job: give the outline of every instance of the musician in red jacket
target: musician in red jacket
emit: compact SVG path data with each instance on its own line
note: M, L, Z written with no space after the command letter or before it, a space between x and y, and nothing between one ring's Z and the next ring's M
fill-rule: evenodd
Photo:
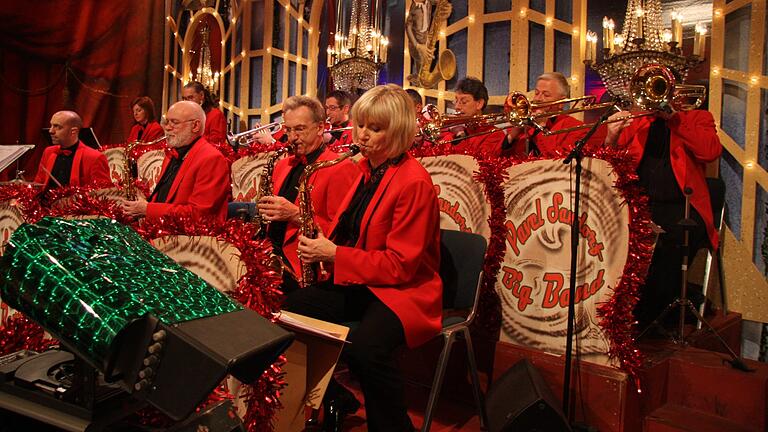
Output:
M325 113L321 104L317 99L305 96L294 96L285 100L282 106L284 121L282 130L288 141L287 145L295 146L294 154L281 160L276 164L273 174L274 195L261 197L258 204L259 213L269 224L268 233L273 245L273 252L288 262L294 274L300 275L300 266L297 251L299 226L298 187L300 178L306 166L315 162L334 160L339 156L325 145L322 138ZM327 232L347 191L352 187L358 171L353 162L346 160L331 167L318 170L309 179L312 189L310 194L314 211L314 221L323 230ZM285 274L283 286L284 292L289 292L298 287L296 279Z
M352 106L352 98L349 93L342 90L334 90L328 94L325 100L325 111L327 118L329 124L326 125L331 132L326 132L324 139L331 148L337 148L341 146L347 145L353 142L351 129L344 129L350 126L349 113Z
M588 127L570 132L547 135L538 128L532 125L520 127L513 127L506 130L507 137L503 151L504 155L519 156L531 155L552 158L565 157L577 141L587 134ZM537 78L534 96L531 102L535 104L554 102L565 99L570 97L570 86L567 79L561 72L549 72L541 75ZM539 117L539 123L546 131L559 131L582 126L583 122L567 114L561 114L548 117ZM586 150L597 150L603 143L606 132L605 127L601 126L589 140L586 146ZM563 110L564 104L554 104L532 110L532 114L543 116Z
M685 199L684 190L690 189L690 217L698 224L689 233L689 257L693 256L698 249L708 244L714 248L718 247L718 234L714 226L709 193L705 178L705 164L717 160L721 153L722 148L712 115L707 111L695 110L671 113L661 111L655 116L637 118L631 121L609 123L606 145L616 145L621 149L626 149L629 159L636 168L640 184L648 192L653 221L664 230L658 239L645 285L641 289L639 302L635 312L641 327L653 321L680 293L683 231L677 223L684 218ZM615 113L610 119L618 119L627 113Z
M184 86L182 90L182 99L185 101L192 101L201 105L206 115L204 130L205 130L204 137L208 142L214 145L222 145L227 143L227 126L226 119L223 113L217 108L212 96L199 81L191 81Z
M83 125L81 117L73 111L57 111L51 118L49 131L53 145L44 150L38 170L35 177L35 182L43 184L46 190L62 186L93 186L108 187L112 185L108 163L106 157L99 151L89 147L80 141L78 137L79 132Z
M341 205L342 209L327 234L314 239L300 236L298 249L302 261L334 263L333 283L296 291L286 298L285 308L332 322L359 321L359 326L350 333L345 348L351 372L360 380L364 396L369 431L412 431L413 427L407 414L403 391L403 380L395 361L396 348L403 345L416 348L440 332L442 318L442 283L439 275L440 251L438 202L431 178L419 162L407 153L416 133L414 105L401 87L392 84L373 88L362 95L352 109L353 131L364 158L358 165L362 171ZM326 399L341 398L342 390L332 384ZM341 408L336 412L354 411L350 409Z
M148 200L123 201L122 207L127 216L138 217L182 216L197 218L212 218L221 221L225 220L227 211L227 202L231 192L230 168L224 156L203 137L205 121L205 114L201 106L193 102L181 101L171 106L166 115L164 127L169 149L163 162L160 178Z
M154 105L152 99L146 96L142 96L133 100L131 104L132 113L135 123L130 130L127 142L130 143L138 141L147 143L156 140L164 135L164 131L162 127L156 119Z
M496 157L501 155L505 135L503 131L490 124L479 124L481 125L457 126L442 134L441 141L453 144L456 152L466 153L480 157ZM482 81L473 77L465 77L458 82L455 89L454 108L458 116L469 117L482 115L488 101L488 91Z

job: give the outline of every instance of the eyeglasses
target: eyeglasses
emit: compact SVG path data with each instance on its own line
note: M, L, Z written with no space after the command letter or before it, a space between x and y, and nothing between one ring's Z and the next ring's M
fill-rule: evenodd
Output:
M183 123L185 123L198 120L199 119L189 119L185 120L171 119L163 119L161 123L162 123L162 126L171 126L176 127Z
M283 127L282 129L286 135L291 135L289 134L294 133L298 135L302 135L308 131L313 129L318 125L316 124L315 124L311 126L307 125L299 125L295 127Z
M331 105L327 105L326 104L325 109L329 111L334 111L339 110L344 106Z

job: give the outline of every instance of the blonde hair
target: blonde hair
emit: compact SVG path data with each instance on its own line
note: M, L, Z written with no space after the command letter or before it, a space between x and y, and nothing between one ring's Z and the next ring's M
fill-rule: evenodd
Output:
M363 94L352 107L351 118L355 126L353 130L354 141L358 142L357 125L369 122L375 123L386 130L386 140L390 147L387 158L395 157L405 152L412 146L416 132L416 116L413 102L404 89L394 84L387 84L374 87Z

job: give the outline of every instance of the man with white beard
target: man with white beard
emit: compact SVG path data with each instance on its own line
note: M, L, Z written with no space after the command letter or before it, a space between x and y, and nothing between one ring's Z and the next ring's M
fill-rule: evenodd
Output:
M206 118L205 113L199 104L188 101L180 101L171 106L166 115L163 125L167 138L166 142L168 147L158 182L148 200L122 201L122 208L127 215L135 218L144 217L179 216L198 218L211 218L223 221L226 217L228 199L231 193L230 184L230 168L224 156L203 137Z

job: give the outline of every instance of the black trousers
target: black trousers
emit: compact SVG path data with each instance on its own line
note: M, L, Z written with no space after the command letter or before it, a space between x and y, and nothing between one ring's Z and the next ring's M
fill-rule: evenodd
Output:
M360 383L364 396L368 430L372 432L383 431L387 432L412 431L413 427L409 417L404 399L404 387L402 375L397 365L395 354L398 348L406 344L403 327L397 315L379 300L365 286L335 286L328 283L293 291L287 295L283 309L326 321L340 324L355 321L357 325L351 332L347 339L349 343L344 347L343 357L348 363L351 372ZM333 391L333 386L329 386L329 391Z
M645 283L639 289L639 298L635 311L635 316L638 321L638 325L641 330L661 314L664 308L680 296L682 285L682 263L684 255L688 255L688 263L690 264L698 250L709 245L705 226L699 214L691 206L690 219L697 225L689 230L688 249L683 248L685 230L678 224L684 217L684 203L655 203L651 205L652 220L663 228L665 232L659 236L656 245ZM670 323L674 322L678 314L674 313L668 317Z

